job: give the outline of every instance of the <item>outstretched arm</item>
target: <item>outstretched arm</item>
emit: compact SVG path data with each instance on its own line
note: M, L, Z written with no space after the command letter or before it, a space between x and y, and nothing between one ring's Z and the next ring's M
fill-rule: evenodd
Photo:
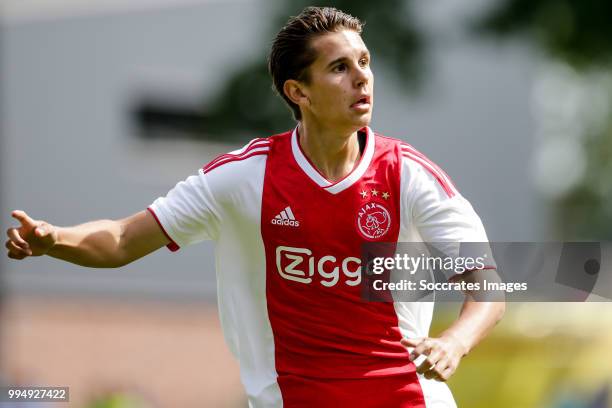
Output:
M19 221L21 226L7 229L7 239L5 246L8 250L8 258L20 260L30 256L37 256L46 255L80 265L88 267L105 268L111 268L123 266L148 254L167 244L169 240L163 232L151 214L147 211L142 211L131 216L120 220L99 220L71 227L58 227L43 221L31 219L24 211L13 211L12 216Z

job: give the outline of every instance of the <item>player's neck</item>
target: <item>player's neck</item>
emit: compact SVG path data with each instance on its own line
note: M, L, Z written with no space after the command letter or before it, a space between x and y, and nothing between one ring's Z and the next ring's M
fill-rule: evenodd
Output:
M328 180L333 182L340 180L349 174L358 163L360 158L360 152L357 131L339 132L337 130L325 129L315 125L308 125L301 121L298 127L299 143L304 153L321 174Z

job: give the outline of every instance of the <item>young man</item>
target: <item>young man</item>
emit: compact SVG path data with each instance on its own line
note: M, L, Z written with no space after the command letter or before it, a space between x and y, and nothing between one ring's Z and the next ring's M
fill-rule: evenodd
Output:
M291 132L251 141L244 148L216 158L143 211L119 221L101 220L65 229L32 219L21 210L12 213L22 226L8 230L8 256L17 259L44 254L89 267L120 267L166 245L172 250L209 238L216 241L219 312L227 343L240 362L241 377L252 407L451 407L456 405L444 382L454 373L461 358L485 336L503 314L503 304L466 301L456 322L436 339L427 337L434 305L426 302L403 303L366 302L361 299L361 247L364 242L425 241L487 241L480 219L441 169L407 144L377 135L368 126L372 115L374 78L370 68L370 55L360 36L361 24L356 18L331 8L307 8L277 33L268 64L277 91L289 105L299 125ZM420 355L427 358L416 367L414 360Z

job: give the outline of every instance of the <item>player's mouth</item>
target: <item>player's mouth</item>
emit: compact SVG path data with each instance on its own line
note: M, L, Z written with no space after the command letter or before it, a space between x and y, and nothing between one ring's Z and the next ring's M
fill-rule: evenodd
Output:
M371 106L371 99L369 95L363 95L349 107L353 109L361 111L369 111L369 110Z

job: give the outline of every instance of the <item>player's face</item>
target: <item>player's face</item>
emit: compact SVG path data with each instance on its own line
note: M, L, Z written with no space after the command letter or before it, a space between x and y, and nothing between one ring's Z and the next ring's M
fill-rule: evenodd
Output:
M369 124L371 119L373 102L373 74L370 68L370 54L359 34L351 30L343 30L339 32L328 33L314 38L311 44L318 56L309 68L309 82L304 84L303 91L307 98L307 102L302 106L305 119L313 119L327 127L332 127L353 132Z

